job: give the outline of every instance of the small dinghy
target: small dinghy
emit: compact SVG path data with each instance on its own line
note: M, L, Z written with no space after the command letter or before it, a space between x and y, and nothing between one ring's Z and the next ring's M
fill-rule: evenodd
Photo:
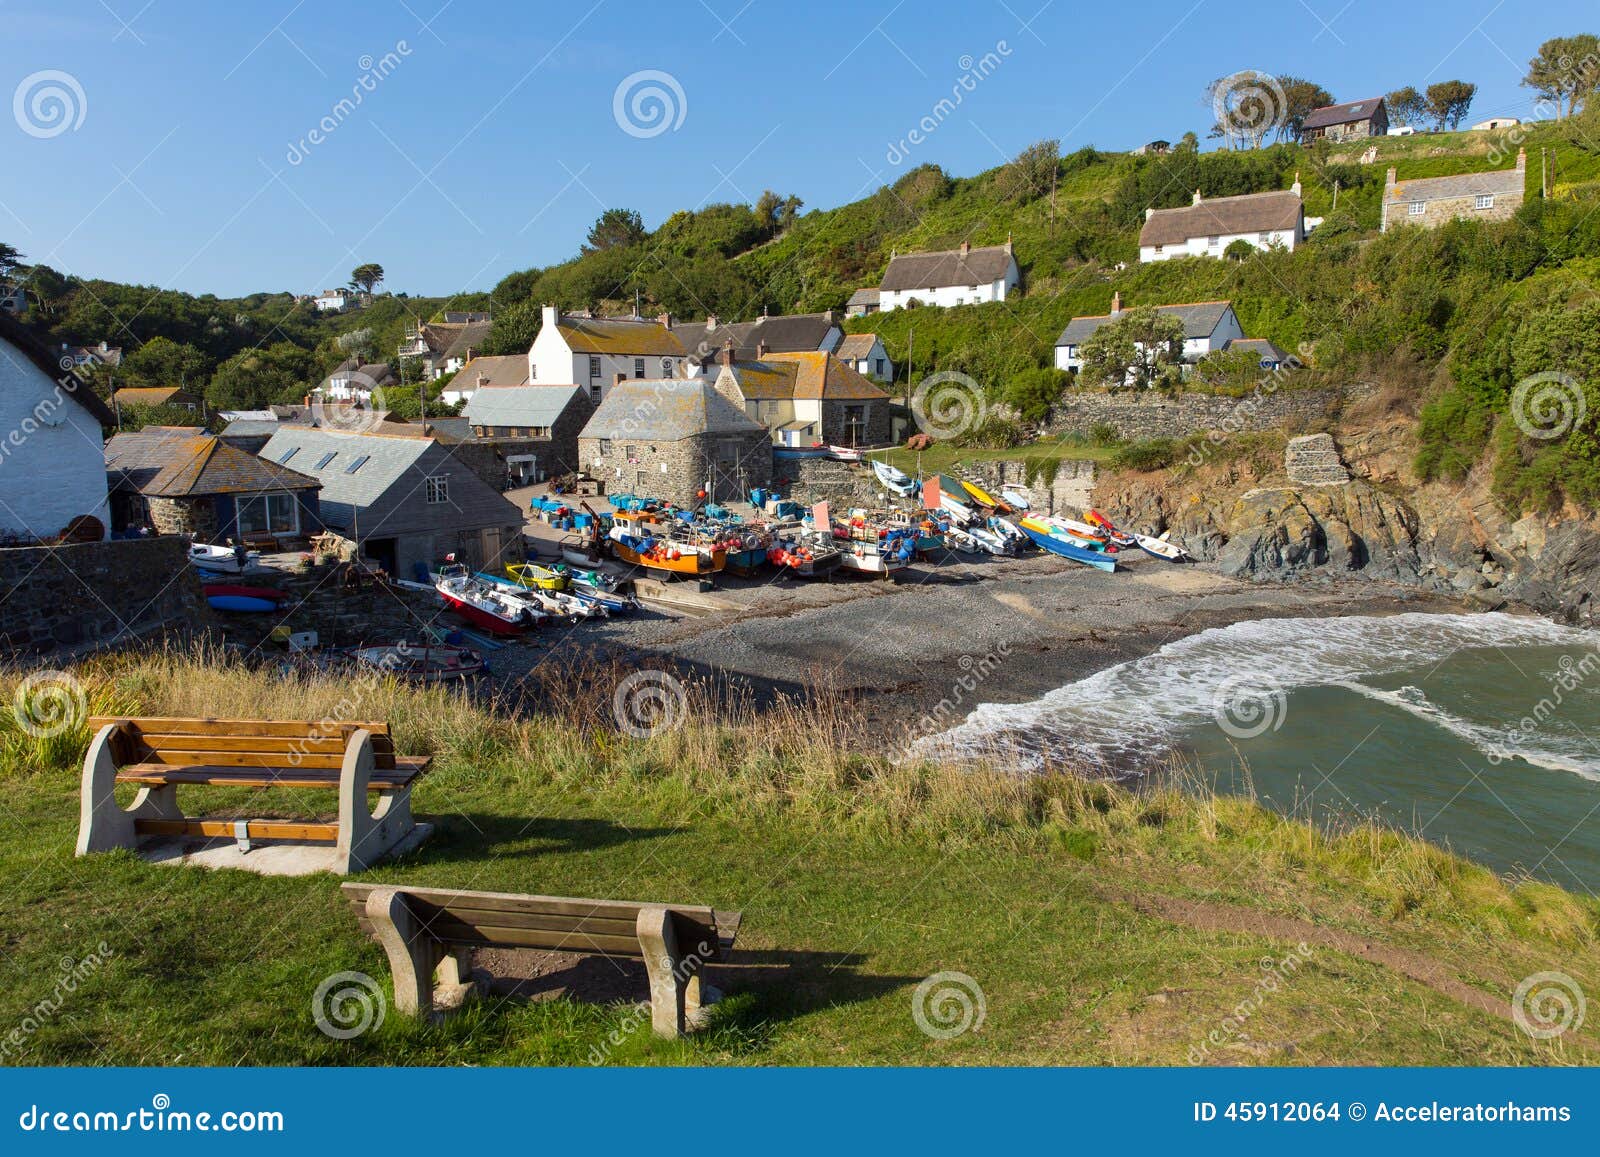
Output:
M1052 534L1047 525L1026 517L1019 525L1022 530L1035 545L1048 552L1103 571L1113 572L1118 568L1115 559L1105 554L1072 544L1066 537Z
M255 599L278 603L286 601L290 598L288 593L274 588L218 583L202 583L202 591L208 597L235 597Z
M568 576L564 573L533 562L509 563L504 569L516 585L526 588L536 587L542 589L556 591L566 590L569 582Z
M902 471L886 462L874 459L870 462L874 473L880 484L891 493L904 497L909 496L917 489L918 483Z
M1170 530L1157 537L1122 530L1114 526L1105 516L1094 510L1089 510L1086 515L1089 520L1106 531L1113 541L1126 545L1133 545L1152 557L1171 563L1180 563L1192 560L1192 556L1182 547L1167 540Z
M1025 491L1019 488L1009 486L1001 488L1000 497L1014 511L1020 512L1030 509L1032 504L1031 496Z
M237 613L268 613L278 610L281 605L280 601L241 595L221 594L207 596L207 601L211 608L218 611Z
M239 574L259 564L260 558L259 552L245 550L238 548L197 543L190 546L188 554L190 564L202 570L234 574Z
M432 683L484 674L489 668L481 652L471 648L445 644L426 644L401 642L391 646L358 647L349 652L351 659L360 666L383 673L421 683Z

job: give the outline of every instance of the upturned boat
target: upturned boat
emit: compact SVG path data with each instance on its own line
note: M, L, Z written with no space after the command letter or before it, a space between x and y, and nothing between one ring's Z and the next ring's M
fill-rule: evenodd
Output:
M1114 557L1073 544L1066 536L1051 533L1048 526L1031 518L1024 518L1019 525L1024 534L1039 548L1048 552L1094 568L1109 572L1117 570Z
M559 591L567 589L570 578L564 573L533 562L508 563L505 567L506 573L516 585L527 588L535 587L543 590Z
M890 492L903 497L911 495L918 487L917 481L889 463L874 459L870 462L874 474L881 485Z
M349 652L350 658L360 666L420 683L432 683L466 678L485 673L489 669L484 657L478 650L447 644L402 642L389 646L358 647Z

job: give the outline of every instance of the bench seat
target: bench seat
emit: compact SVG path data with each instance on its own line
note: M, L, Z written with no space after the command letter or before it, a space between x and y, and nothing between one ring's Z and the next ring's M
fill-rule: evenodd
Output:
M116 778L117 783L148 785L190 784L255 788L283 787L305 789L338 789L342 773L338 769L324 768L253 766L228 766L202 763L179 765L140 763L119 768ZM395 757L396 768L390 769L375 769L369 778L368 789L381 792L402 790L426 773L432 757Z

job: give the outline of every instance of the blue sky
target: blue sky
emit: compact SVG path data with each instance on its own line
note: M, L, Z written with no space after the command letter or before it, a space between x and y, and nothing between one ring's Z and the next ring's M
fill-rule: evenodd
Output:
M500 0L237 0L0 0L0 95L12 94L12 118L0 117L0 239L66 272L230 296L258 290L310 291L343 282L357 261L380 261L391 289L435 295L491 287L507 272L569 258L603 206L637 208L652 227L675 209L754 198L766 187L800 196L811 210L852 200L928 160L962 176L994 166L1038 138L1116 149L1209 127L1208 81L1245 68L1311 77L1344 101L1458 76L1480 85L1472 117L1531 114L1532 95L1517 84L1541 39L1600 27L1591 2L1504 0L1146 0L1142 3L1026 0L875 0L808 4L763 0L504 2ZM985 72L921 144L905 148L908 133L972 71ZM649 92L635 118L628 96L654 88L673 106L669 124L649 120ZM52 88L72 107L64 121L32 101Z

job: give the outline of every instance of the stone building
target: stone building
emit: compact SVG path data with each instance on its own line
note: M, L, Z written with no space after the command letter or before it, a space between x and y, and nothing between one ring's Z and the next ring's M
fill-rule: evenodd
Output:
M520 486L579 469L578 435L595 410L587 391L576 385L539 385L489 386L474 390L462 414L478 441L491 443L503 467L503 476L510 484Z
M1510 219L1523 204L1526 196L1526 152L1520 149L1513 168L1480 173L1399 181L1395 167L1388 168L1382 205L1381 230L1386 232L1389 228L1407 224L1435 227L1455 219L1496 221Z
M892 441L891 398L887 393L841 359L819 351L778 353L758 347L756 359L741 360L730 347L725 347L716 360L714 382L727 398L738 398L745 414L766 427L775 445L801 448L818 443L856 447L884 445Z
M693 507L703 490L711 502L742 500L752 488L770 486L773 467L771 440L766 426L746 415L742 396L726 391L722 379L698 378L617 380L578 436L580 464L612 493L630 492Z
M113 530L150 527L161 534L191 536L200 542L306 537L321 531L318 480L186 427L146 427L141 431L115 434L105 446L105 467L110 491Z
M1315 140L1343 141L1382 137L1388 133L1389 121L1386 103L1381 97L1327 106L1313 110L1306 116L1301 129L1301 144L1309 144Z

